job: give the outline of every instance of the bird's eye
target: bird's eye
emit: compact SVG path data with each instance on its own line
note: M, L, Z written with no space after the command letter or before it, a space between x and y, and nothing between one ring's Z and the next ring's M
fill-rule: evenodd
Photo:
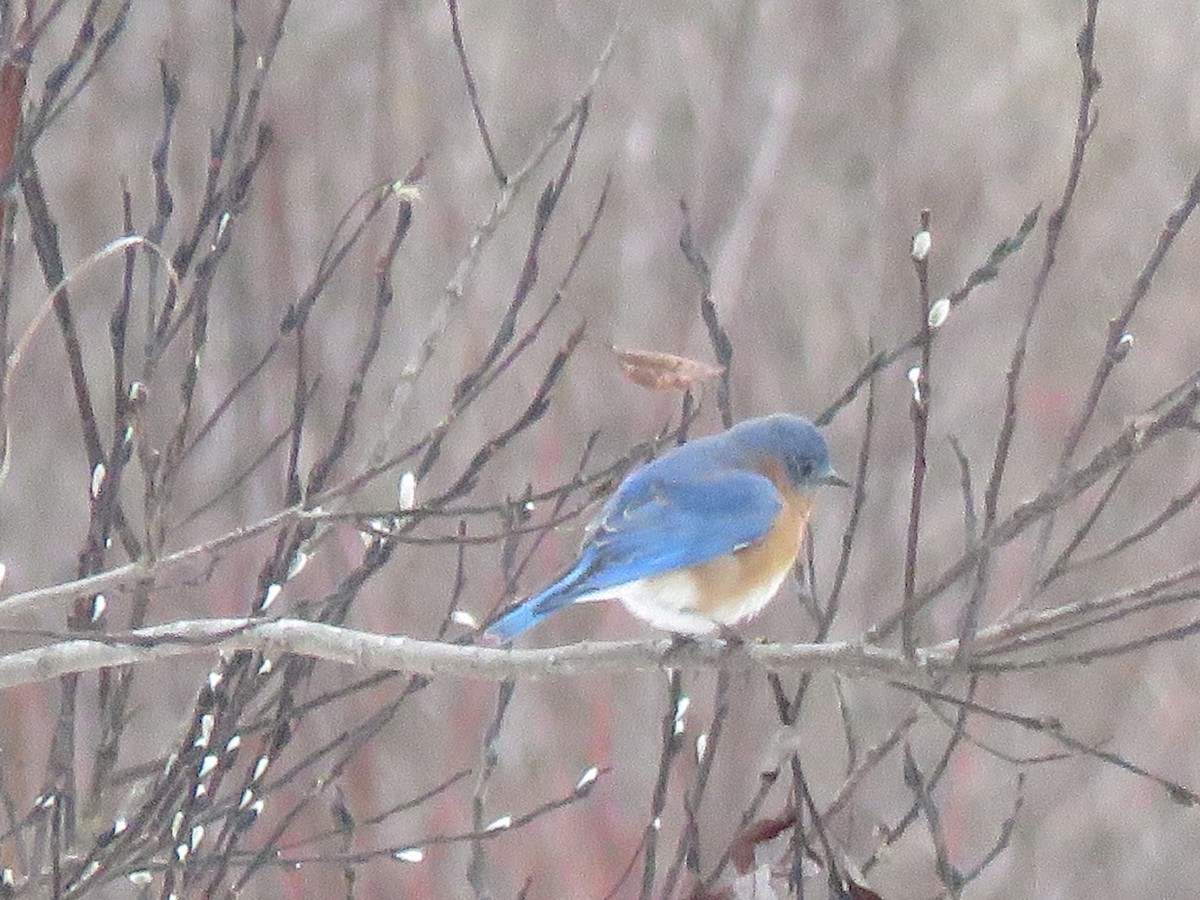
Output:
M795 480L802 481L809 479L813 475L814 467L812 461L805 459L793 459L791 467Z

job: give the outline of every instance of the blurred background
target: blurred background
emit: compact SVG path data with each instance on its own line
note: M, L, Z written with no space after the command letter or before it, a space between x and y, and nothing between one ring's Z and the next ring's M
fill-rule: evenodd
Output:
M467 3L460 9L465 43L500 164L514 172L586 87L610 38L613 55L599 77L575 169L543 251L542 277L523 322L543 311L608 178L612 186L595 238L537 346L457 428L417 498L444 483L528 402L554 352L583 321L588 329L545 419L493 465L472 498L490 502L569 479L590 433L600 431L592 462L602 466L679 415L679 395L648 392L620 376L610 345L713 358L698 308L699 287L679 249L682 199L713 274L713 299L733 343L732 404L737 418L785 410L814 416L838 396L875 348L893 347L920 326L909 246L922 208L932 210L931 292L947 295L1040 203L1043 222L999 276L953 313L938 336L920 581L929 580L962 551L962 501L950 434L960 441L982 485L996 442L1010 357L1070 158L1079 94L1080 2L766 2L630 4L591 0ZM488 241L432 359L402 408L389 399L498 189L472 115L443 3L296 0L262 98L262 118L275 135L214 291L197 405L206 416L276 334L283 314L310 282L338 219L360 193L428 159L412 230L395 263L396 293L351 458L362 463L387 429L400 447L445 415L455 382L481 359L510 300L527 249L536 196L562 163L559 146ZM1095 60L1104 80L1083 176L1032 339L1004 511L1045 487L1104 347L1106 332L1200 160L1200 7L1185 0L1101 3ZM1146 782L1086 758L1012 765L983 747L1026 759L1059 749L1011 726L975 719L938 795L953 859L968 870L996 839L1025 772L1024 803L1011 844L969 890L968 897L1190 897L1200 876L1200 819ZM661 675L559 679L519 685L504 725L488 807L499 817L569 793L588 765L613 767L589 797L488 845L495 895L513 897L529 876L529 897L603 897L634 856L647 821L667 687ZM183 95L169 165L178 229L196 210L229 79L229 9L220 2L135 3L113 54L35 150L69 269L122 234L121 181L128 182L138 229L154 216L151 155L161 130L160 58L179 80ZM1061 717L1073 734L1192 787L1200 785L1196 647L1182 641L1095 664L983 681L979 701L1024 715ZM0 558L7 566L4 595L71 579L85 533L90 476L58 335L44 327L11 390L12 468L0 494ZM701 816L705 866L721 852L782 745L798 744L818 806L838 789L848 761L831 678L819 676L795 734L782 734L764 681L741 678ZM171 549L183 549L281 509L283 454L216 507L188 517L289 423L294 354L284 354L242 395L196 454L176 493ZM495 685L445 680L424 691L340 781L351 809L362 818L479 762L481 737L495 703ZM881 373L867 502L834 638L852 638L899 606L911 471L908 370L916 354ZM1107 389L1080 456L1099 446L1200 361L1200 248L1192 225L1179 238L1131 328L1135 345ZM388 234L378 223L319 302L304 353L321 380L308 419L309 453L333 432L373 303L373 267ZM430 637L450 601L456 553L452 547L403 547L355 603L350 624L385 633ZM0 694L5 782L20 809L36 795L59 693L49 682ZM138 684L126 764L157 757L177 736L209 658L149 667ZM1044 606L1132 586L1195 561L1200 545L1194 516L1184 516L1134 554L1077 575L1037 600ZM1200 456L1170 440L1124 479L1116 509L1090 538L1102 548L1200 479ZM151 619L245 614L251 605L262 546L232 552L207 580L155 594ZM911 801L894 751L829 828L848 861L865 860ZM415 865L383 860L360 868L360 896L469 896L466 846L449 843ZM98 389L109 379L108 324L122 268L116 258L88 272L72 290L86 362ZM928 831L915 825L869 874L872 886L888 899L939 895ZM467 830L472 782L356 838L361 850ZM561 613L524 640L533 645L649 635L621 609L597 606ZM861 748L875 743L909 708L912 700L866 678L842 684ZM283 594L283 611L328 589L362 550L349 528ZM481 618L507 597L495 545L469 548L464 608ZM828 589L852 498L827 495L813 523L817 592ZM20 333L47 296L20 216L9 331ZM262 874L244 896L314 896L341 883L337 867ZM744 632L750 637L800 641L813 635L792 586ZM541 544L516 593L532 592L572 559L580 529L570 524ZM1028 567L1028 541L998 557L985 621L1012 609ZM48 31L29 72L31 97L74 38L82 4L70 4ZM863 428L862 397L826 429L838 469L853 472ZM715 677L689 678L688 741L708 727ZM243 2L249 60L266 44L275 6ZM948 732L929 715L909 735L915 756L931 766ZM354 497L355 509L394 507L396 478L385 476ZM304 722L311 735L338 733L358 717L352 705ZM939 604L923 624L931 641L953 635L956 610ZM5 624L62 628L64 611L46 610ZM685 819L678 800L663 817L665 853ZM720 428L710 390L694 434ZM178 400L152 389L151 402L169 422ZM671 786L681 795L691 769L685 758ZM347 675L322 667L325 687ZM763 810L782 811L782 791Z

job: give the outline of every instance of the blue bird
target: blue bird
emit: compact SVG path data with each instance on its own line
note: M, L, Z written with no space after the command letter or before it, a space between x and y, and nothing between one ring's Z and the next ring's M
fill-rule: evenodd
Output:
M808 419L783 413L741 422L725 432L687 442L628 474L587 529L577 563L549 587L510 609L485 629L487 638L505 643L557 610L576 602L618 598L637 617L664 631L691 635L712 633L756 614L770 601L794 565L803 543L816 489L825 484L848 485L831 467L824 438Z

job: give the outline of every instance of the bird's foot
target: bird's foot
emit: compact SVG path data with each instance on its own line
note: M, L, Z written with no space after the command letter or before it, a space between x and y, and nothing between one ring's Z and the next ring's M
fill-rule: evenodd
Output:
M731 626L723 623L719 623L717 629L717 637L730 649L738 648L742 646L746 643L745 638L736 630Z
M699 640L696 635L687 633L672 632L670 636L670 651L675 651L699 644Z
M700 634L672 632L671 637L670 650L675 651L697 646L702 646L711 642L719 642L726 649L731 649L743 646L746 642L743 636L732 627L722 623L716 623L715 633Z

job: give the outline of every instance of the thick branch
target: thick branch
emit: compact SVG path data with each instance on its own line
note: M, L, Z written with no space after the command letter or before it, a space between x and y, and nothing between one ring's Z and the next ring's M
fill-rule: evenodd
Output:
M846 674L873 674L892 679L927 681L924 670L893 651L849 642L814 644L750 644L735 647L718 641L678 644L667 640L607 643L585 642L543 649L505 650L380 635L296 619L262 621L240 618L183 621L80 639L74 638L0 657L0 689L105 667L140 663L204 651L259 650L268 655L295 654L354 666L361 671L399 671L430 676L468 677L492 681L603 673L678 669L741 672L791 672L833 670Z

